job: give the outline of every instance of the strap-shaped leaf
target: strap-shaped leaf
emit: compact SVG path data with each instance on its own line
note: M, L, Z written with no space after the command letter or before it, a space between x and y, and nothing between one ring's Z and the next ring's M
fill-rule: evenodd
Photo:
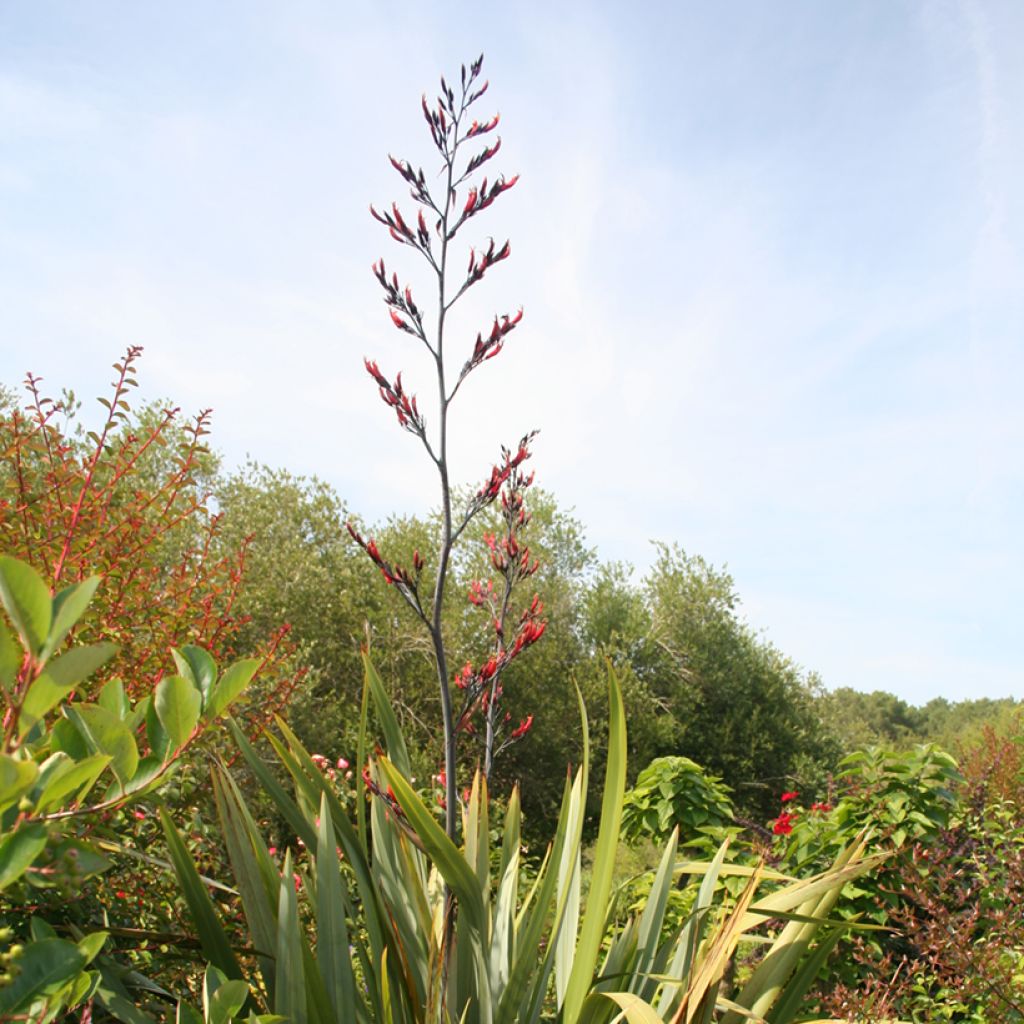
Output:
M357 992L352 966L346 917L347 907L341 880L341 866L338 860L334 828L330 807L325 795L321 803L316 856L316 889L317 953L320 969L335 1016L340 1020L360 1007L365 1012Z
M592 983L606 923L606 912L613 879L615 855L619 841L626 772L626 723L621 693L615 673L609 663L609 733L607 763L599 835L595 846L590 886L586 909L563 1007L564 1021L576 1021Z
M302 939L299 922L296 895L292 875L292 864L290 852L285 855L283 875L280 883L277 922L275 998L275 1010L287 1017L291 1024L306 1024L308 1017L302 953Z
M204 884L197 871L185 844L165 809L161 807L159 813L172 865L180 887L196 928L204 957L230 978L243 978L242 972Z
M362 656L366 677L376 712L384 737L386 749L391 763L408 779L412 774L411 763L402 731L395 715L385 688L369 656L364 652Z
M386 758L381 758L380 764L397 800L432 861L457 898L461 914L465 914L472 928L480 935L485 934L484 908L478 883L473 869L414 791L401 772Z

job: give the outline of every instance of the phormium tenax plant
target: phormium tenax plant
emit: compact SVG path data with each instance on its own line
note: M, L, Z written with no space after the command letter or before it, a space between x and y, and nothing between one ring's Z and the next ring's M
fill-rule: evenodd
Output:
M530 730L531 716L514 725L500 710L502 670L543 635L545 626L539 601L532 600L520 612L513 612L513 590L537 570L519 536L529 521L523 498L533 479L522 472L535 433L527 433L514 448L502 448L499 461L462 507L456 508L449 459L449 410L468 375L499 354L523 312L496 314L489 328L478 333L456 374L446 363L448 316L454 305L512 251L509 242L470 249L467 263L454 266L453 244L465 227L517 183L518 177L487 176L482 173L501 148L501 140L493 134L499 123L498 114L483 121L471 118L470 110L485 93L489 84L481 79L482 57L462 69L457 89L442 78L440 94L432 106L424 96L421 107L440 163L442 190L430 188L423 168L391 156L391 164L410 188L411 199L420 207L415 216L405 216L397 203L382 212L371 206L371 212L397 244L414 250L433 274L430 312L380 259L372 266L395 328L420 342L430 356L435 378L437 427L431 432L416 396L407 390L400 372L391 378L367 357L365 366L386 405L394 411L399 427L416 438L437 470L440 490L441 529L436 551L432 589L424 584L425 559L415 550L405 566L382 553L373 537L364 538L350 522L349 532L428 630L437 672L443 723L446 832L454 839L458 825L457 796L458 738L460 730L471 728L477 712L484 718L486 771L498 752ZM470 663L452 674L441 624L452 549L473 519L501 496L503 511L502 535L487 538L500 583L479 582L470 592L470 601L491 611L493 638L490 651L479 667Z

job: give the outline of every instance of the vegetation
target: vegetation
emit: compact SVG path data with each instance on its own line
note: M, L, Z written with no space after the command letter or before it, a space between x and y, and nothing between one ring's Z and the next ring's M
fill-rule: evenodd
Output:
M437 294L432 316L380 261L374 269L394 326L426 347L437 393L436 433L429 433L416 398L370 360L365 366L402 429L415 437L439 473L439 506L424 516L364 524L327 485L257 464L226 470L206 447L207 412L185 422L174 407L131 407L139 348L119 360L101 424L89 430L73 393L49 400L31 375L25 407L0 390L0 676L4 706L0 781L0 1019L156 1021L582 1021L1024 1020L1024 933L1015 911L1024 895L1024 777L1014 701L933 702L917 709L889 694L828 691L746 622L730 575L676 545L659 546L647 574L598 559L579 520L526 474L533 434L505 450L481 486L459 489L447 465L447 409L467 377L500 352L521 314L497 316L453 374L445 336L446 311L510 253L509 243L471 251L466 273L455 273L454 238L516 181L481 177L499 147L495 119L472 121L468 110L488 89L477 60L424 111L445 191L435 197L417 165L392 159L422 213L373 212L393 239L425 261Z

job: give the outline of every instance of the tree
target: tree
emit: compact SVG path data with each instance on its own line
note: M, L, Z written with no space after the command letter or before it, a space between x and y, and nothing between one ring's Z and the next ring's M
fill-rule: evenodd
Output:
M690 556L678 547L662 546L645 584L655 639L675 664L669 701L682 728L675 753L687 756L734 788L739 812L761 821L772 814L782 789L792 789L797 778L815 765L831 766L838 751L817 709L816 696L808 680L788 658L756 634L737 615L738 600L731 577L697 556Z

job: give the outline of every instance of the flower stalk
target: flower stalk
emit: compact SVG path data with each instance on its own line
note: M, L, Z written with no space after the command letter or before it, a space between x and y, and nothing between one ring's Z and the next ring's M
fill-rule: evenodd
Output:
M419 208L413 217L392 202L390 209L369 209L396 244L413 249L433 273L436 304L433 331L426 308L381 258L372 265L394 328L420 342L428 352L435 376L437 427L431 432L416 396L407 390L400 373L392 379L368 358L364 366L377 385L382 401L394 412L400 429L416 437L437 470L441 502L441 529L436 552L436 572L432 593L424 594L421 587L424 559L414 551L410 569L381 554L373 537L363 538L351 523L348 531L427 629L430 636L440 695L443 729L446 833L455 840L459 823L457 790L458 734L472 708L464 706L456 716L454 687L462 677L451 675L442 622L452 550L471 520L496 500L509 480L522 482L519 466L530 457L530 433L514 451L503 449L499 463L461 509L455 509L448 452L450 405L469 374L497 355L522 318L522 311L496 314L490 327L479 332L454 381L446 369L448 314L457 302L512 252L509 241L471 248L464 273L454 271L452 245L463 228L517 183L518 177L481 175L502 147L500 138L488 139L499 125L499 114L482 121L471 118L470 110L487 91L489 83L481 78L483 56L468 66L462 65L459 83L454 88L442 76L440 93L432 105L424 95L421 107L441 166L442 193L430 188L423 168L391 155L390 164L409 187L412 200ZM491 763L500 671L510 657L503 647L487 665L494 664L488 676L475 678L473 697L477 705L488 702L488 770ZM537 625L537 613L522 621L515 654L540 637L544 625ZM507 595L499 619L501 637L508 608ZM482 146L467 156L467 147L478 143ZM519 728L519 737L527 732L528 725Z

